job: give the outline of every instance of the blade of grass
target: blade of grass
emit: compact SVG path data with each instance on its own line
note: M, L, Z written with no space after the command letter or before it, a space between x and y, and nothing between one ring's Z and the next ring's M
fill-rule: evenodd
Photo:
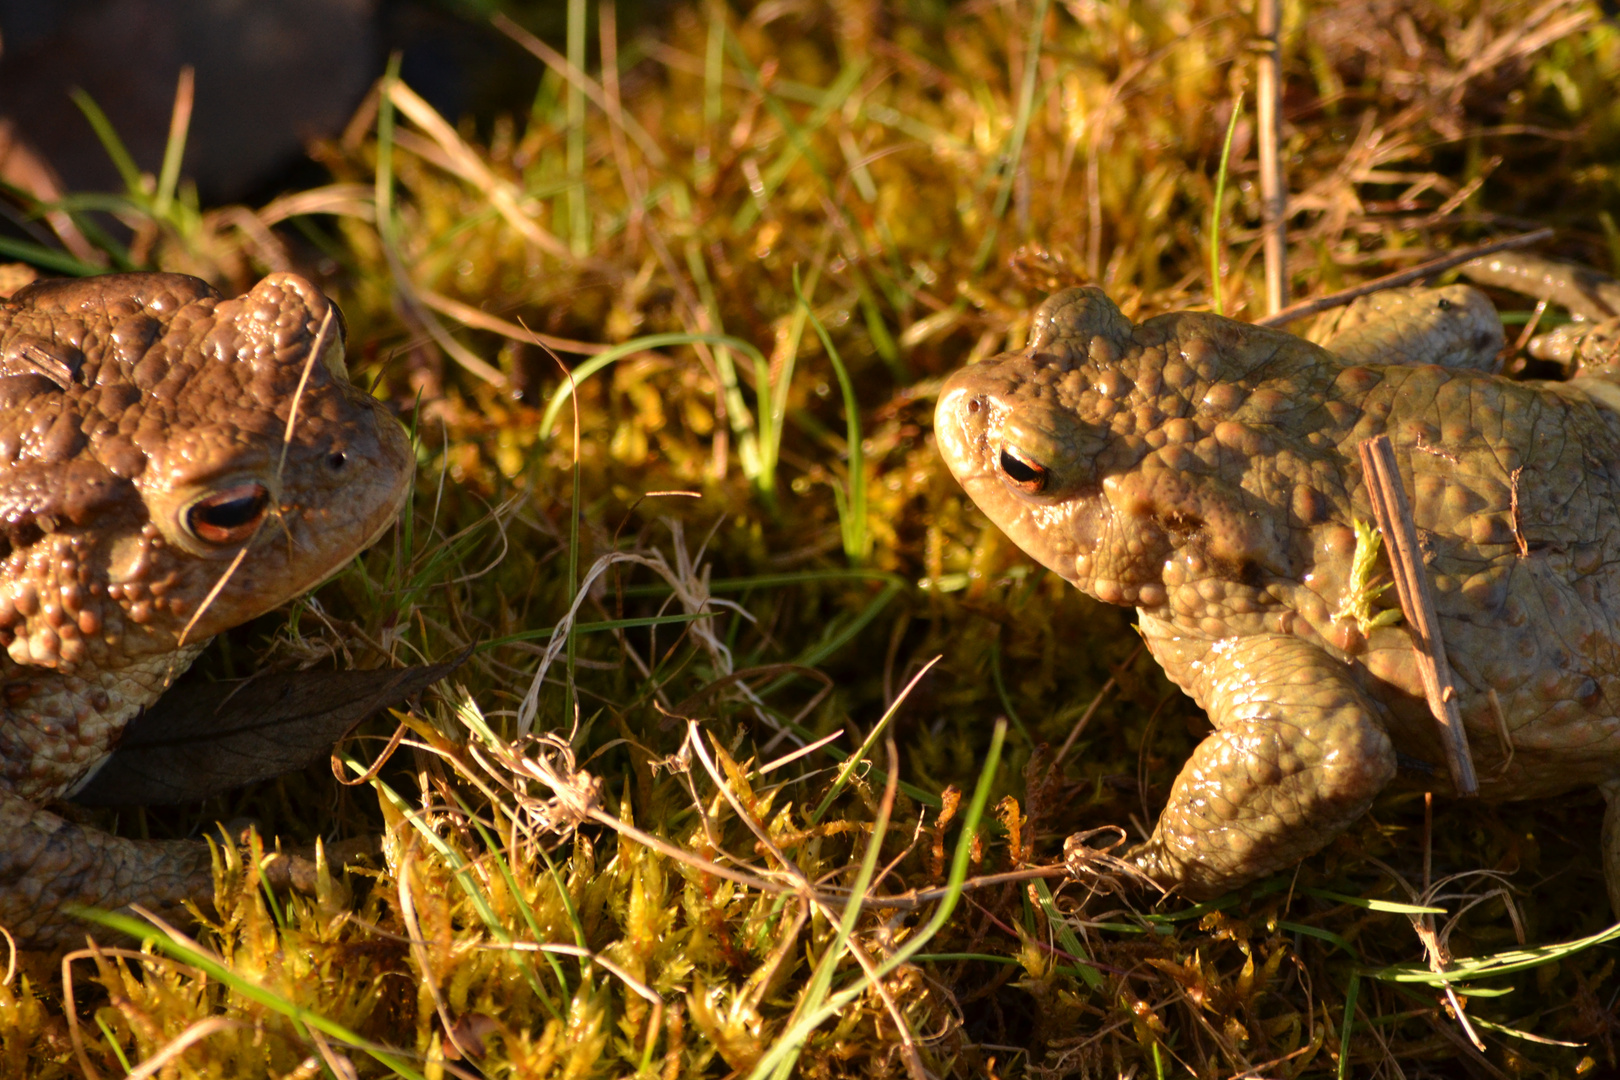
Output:
M860 408L849 374L835 345L822 322L812 309L809 298L800 287L798 271L796 266L793 273L793 288L798 301L816 332L833 367L841 390L846 413L848 474L846 498L839 507L841 530L846 558L855 566L865 563L871 552L871 543L867 528L866 484Z
M942 659L942 655L933 658L916 673L888 708L860 746L847 757L842 768L820 803L807 818L812 825L818 824L857 767L862 762L883 733L911 692L924 676Z
M568 80L565 90L567 136L566 147L570 233L570 247L575 256L584 257L590 250L588 198L584 175L586 134L585 95L577 80ZM567 55L570 66L577 71L584 71L587 15L586 0L567 0Z
M1349 1067L1350 1047L1356 1007L1359 995L1359 975L1352 971L1346 993L1342 1017L1339 1059L1337 1065L1337 1080L1346 1080L1350 1075Z
M663 347L700 342L740 351L755 361L756 370L768 367L768 362L762 353L748 341L727 335L678 332L649 335L631 340L594 356L572 369L571 380L560 386L542 414L538 430L540 439L548 439L552 434L557 416L578 385L612 363L629 356ZM739 391L736 396L738 407L747 410Z
M1411 965L1394 965L1362 972L1370 977L1389 982L1416 983L1434 986L1511 973L1555 962L1590 948L1620 940L1620 923L1594 935L1548 946L1506 951L1486 956L1457 959L1443 972L1435 972L1426 967Z
M714 617L724 613L717 610L661 616L649 616L576 624L573 628L573 633L587 633L688 623L702 619ZM520 642L552 638L558 627L553 627L521 632L475 643L474 652L482 652L490 648Z
M745 234L759 220L761 204L766 204L786 179L794 166L801 160L806 160L818 176L824 176L821 164L810 145L806 131L818 131L843 104L859 85L868 65L864 60L846 65L822 95L811 115L803 125L798 124L771 92L764 89L756 80L754 85L778 119L789 140L781 155L762 173L760 188L738 211L733 220L733 231ZM735 46L734 59L741 46Z
M781 441L788 412L788 400L804 329L809 314L808 305L797 305L791 318L786 339L780 350L780 364L769 394L769 424L762 432L759 449L762 473L774 477L780 456ZM812 263L805 292L814 296L823 268L830 252L833 234L828 231Z
M1007 728L1006 722L1000 719L995 726L985 763L963 819L947 882L947 892L929 921L912 937L877 967L877 977L881 978L912 960L949 920L961 896L962 883L966 880L974 839L984 812L999 764ZM847 1007L868 989L868 981L864 973L853 984L830 997L818 1008L805 1012L778 1037L750 1074L750 1080L766 1080L777 1075L782 1062L795 1062L812 1030Z
M868 890L874 877L883 839L886 835L895 794L894 761L894 743L889 743L891 766L884 797L880 802L869 839L832 942L827 947L795 1009L797 1015L813 1013L825 1003L838 963L846 954ZM792 1053L784 1055L774 1071L774 1076L786 1080L791 1075L799 1054L796 1048ZM908 696L904 692L897 698L896 706Z
M0 255L20 260L40 268L71 276L88 276L104 272L103 268L84 262L65 252L55 250L33 242L0 236Z
M183 65L180 70L164 155L152 204L152 216L165 221L169 216L178 182L191 118L194 99L194 69L189 65Z
M738 460L745 474L769 504L774 502L774 474L764 474L759 453L759 440L775 441L768 430L759 430L770 423L769 410L762 410L757 423L742 395L730 347L720 346L713 351L713 358L725 398L725 412L737 441ZM701 314L706 332L724 334L723 318L704 255L696 241L689 241L685 246L686 262L701 305ZM763 401L768 399L769 364L756 348L749 353L754 358L756 395Z
M1045 879L1036 878L1034 882L1040 907L1057 936L1060 944L1066 953L1080 961L1075 968L1078 975L1088 988L1094 991L1103 989L1105 982L1103 975L1089 963L1090 957L1073 929L1057 910L1054 897Z
M972 261L972 275L980 273L993 254L1000 227L1023 156L1023 148L1034 106L1035 92L1049 0L1037 0L1035 12L1031 19L1025 49L1018 107L1005 156L998 161L1000 176L990 224Z
M381 83L376 124L376 163L374 185L375 224L384 245L397 248L399 224L394 215L393 186L394 178L393 167L394 127L396 118L392 88L399 78L402 54L397 50L391 54Z
M873 569L855 568L808 571L779 574L766 574L737 578L724 578L708 583L709 594L746 592L751 590L820 582L859 580L878 582L900 589L910 588L910 583L897 575ZM626 597L664 595L672 591L668 585L660 584L627 586L623 591Z
M70 93L70 97L90 124L108 157L118 172L129 195L144 202L150 197L140 171L114 127L94 99L84 90L76 87Z
M1230 153L1237 125L1242 114L1243 96L1241 91L1235 99L1225 136L1215 184L1213 207L1211 212L1209 253L1212 297L1212 309L1218 315L1224 315L1220 259L1221 249L1221 230L1224 196L1230 158Z

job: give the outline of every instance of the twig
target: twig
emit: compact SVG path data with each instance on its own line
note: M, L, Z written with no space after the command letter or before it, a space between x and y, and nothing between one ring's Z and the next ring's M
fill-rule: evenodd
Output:
M1287 188L1279 149L1281 121L1279 105L1281 91L1280 52L1280 0L1257 0L1256 12L1258 146L1262 200L1263 250L1268 314L1275 314L1287 307L1289 290L1286 241Z
M1070 872L1066 864L1060 863L967 878L960 887L962 892L998 886L1011 882L1019 882L1041 878L1070 877ZM887 896L864 898L863 903L866 907L905 910L912 910L941 899L951 891L948 886Z
M1256 325L1281 326L1319 312L1346 305L1358 298L1375 292L1416 282L1473 259L1499 251L1527 246L1550 238L1555 232L1550 228L1542 228L1482 245L1453 252L1404 271L1378 278L1355 287L1312 300L1299 303L1255 321Z
M1452 782L1458 796L1477 796L1478 784L1445 651L1428 576L1425 572L1409 501L1402 485L1392 445L1386 434L1362 441L1358 447L1374 515L1384 535L1402 611L1411 630L1420 673L1430 708L1436 720Z

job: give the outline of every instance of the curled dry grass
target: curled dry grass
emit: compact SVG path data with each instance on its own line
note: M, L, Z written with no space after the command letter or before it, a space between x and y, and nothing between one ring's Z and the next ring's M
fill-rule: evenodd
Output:
M53 219L111 207L141 240L117 259L201 273L231 287L279 264L313 267L345 305L356 370L409 413L421 448L419 497L398 535L274 627L268 658L280 664L409 662L477 648L452 685L340 750L340 783L303 776L189 815L148 815L132 827L169 835L248 811L289 842L380 832L384 858L288 896L258 886L259 847L220 851L218 911L135 952L110 938L51 967L23 963L0 988L0 1057L6 1075L320 1076L1071 1075L1574 1075L1615 1068L1614 953L1601 945L1534 951L1604 929L1593 798L1532 807L1436 809L1398 794L1297 873L1196 908L1117 886L1108 845L1148 824L1202 722L1137 649L1127 620L1035 570L963 501L929 445L930 393L948 369L1024 342L1031 307L1053 287L1096 280L1132 315L1212 303L1211 239L1229 315L1262 314L1254 127L1230 105L1253 84L1247 17L1225 4L835 2L678 6L657 35L627 35L596 5L562 54L502 23L536 58L533 108L479 128L446 120L404 84L385 78L341 138L319 148L333 183L250 210L195 208L170 172L116 200L67 202ZM1284 152L1291 189L1290 271L1295 296L1316 295L1499 233L1551 223L1563 254L1617 269L1620 39L1591 3L1437 0L1285 9ZM225 673L263 659L262 628L226 636L204 662ZM1067 852L1080 877L1048 876L1075 831L1098 830ZM1216 170L1231 125L1231 166L1217 207ZM1426 973L1451 959L1449 996Z

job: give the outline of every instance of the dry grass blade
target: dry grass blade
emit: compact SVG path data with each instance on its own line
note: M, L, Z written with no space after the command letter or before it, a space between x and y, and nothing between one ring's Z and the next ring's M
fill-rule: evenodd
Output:
M1444 749L1449 774L1457 795L1470 797L1478 793L1478 783L1442 638L1433 598L1409 504L1401 479L1393 447L1387 436L1378 435L1359 444L1363 475L1376 519L1384 535L1402 610L1412 633L1413 644L1429 704L1436 721Z
M498 29L560 74L572 85L577 87L610 118L614 125L633 140L654 166L661 167L667 163L667 156L641 125L631 116L616 106L612 98L603 91L602 87L561 54L514 22L503 13L497 12L491 19L491 23Z
M432 106L402 83L395 80L389 82L387 91L391 103L409 118L429 136L444 154L449 168L479 191L513 229L543 252L558 258L571 258L568 246L542 227L522 208L520 194L513 185L495 175L481 157Z
M1358 298L1377 292L1418 282L1451 268L1492 253L1529 246L1551 238L1555 234L1552 228L1544 228L1454 252L1428 261L1411 269L1383 276L1355 287L1339 291L1328 296L1301 302L1255 321L1257 325L1282 326L1330 309L1346 305Z
M423 304L471 328L497 333L516 341L533 343L559 352L582 355L594 355L607 351L611 347L605 344L579 341L535 332L519 324L505 320L474 307L427 289L417 289L416 296Z
M372 188L368 185L356 183L336 183L278 196L258 210L257 216L267 227L298 216L317 214L346 216L369 222L375 222L375 207Z

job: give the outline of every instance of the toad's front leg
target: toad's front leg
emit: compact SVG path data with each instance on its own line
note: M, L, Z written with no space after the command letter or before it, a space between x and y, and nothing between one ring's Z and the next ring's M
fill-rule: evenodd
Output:
M1195 898L1207 898L1289 866L1318 850L1366 811L1374 797L1396 774L1396 754L1377 716L1377 707L1353 681L1347 667L1316 647L1290 635L1256 635L1229 639L1212 645L1195 661L1166 654L1179 652L1176 642L1149 633L1156 654L1208 711L1215 730L1200 743L1178 777L1152 837L1127 857L1155 880Z

